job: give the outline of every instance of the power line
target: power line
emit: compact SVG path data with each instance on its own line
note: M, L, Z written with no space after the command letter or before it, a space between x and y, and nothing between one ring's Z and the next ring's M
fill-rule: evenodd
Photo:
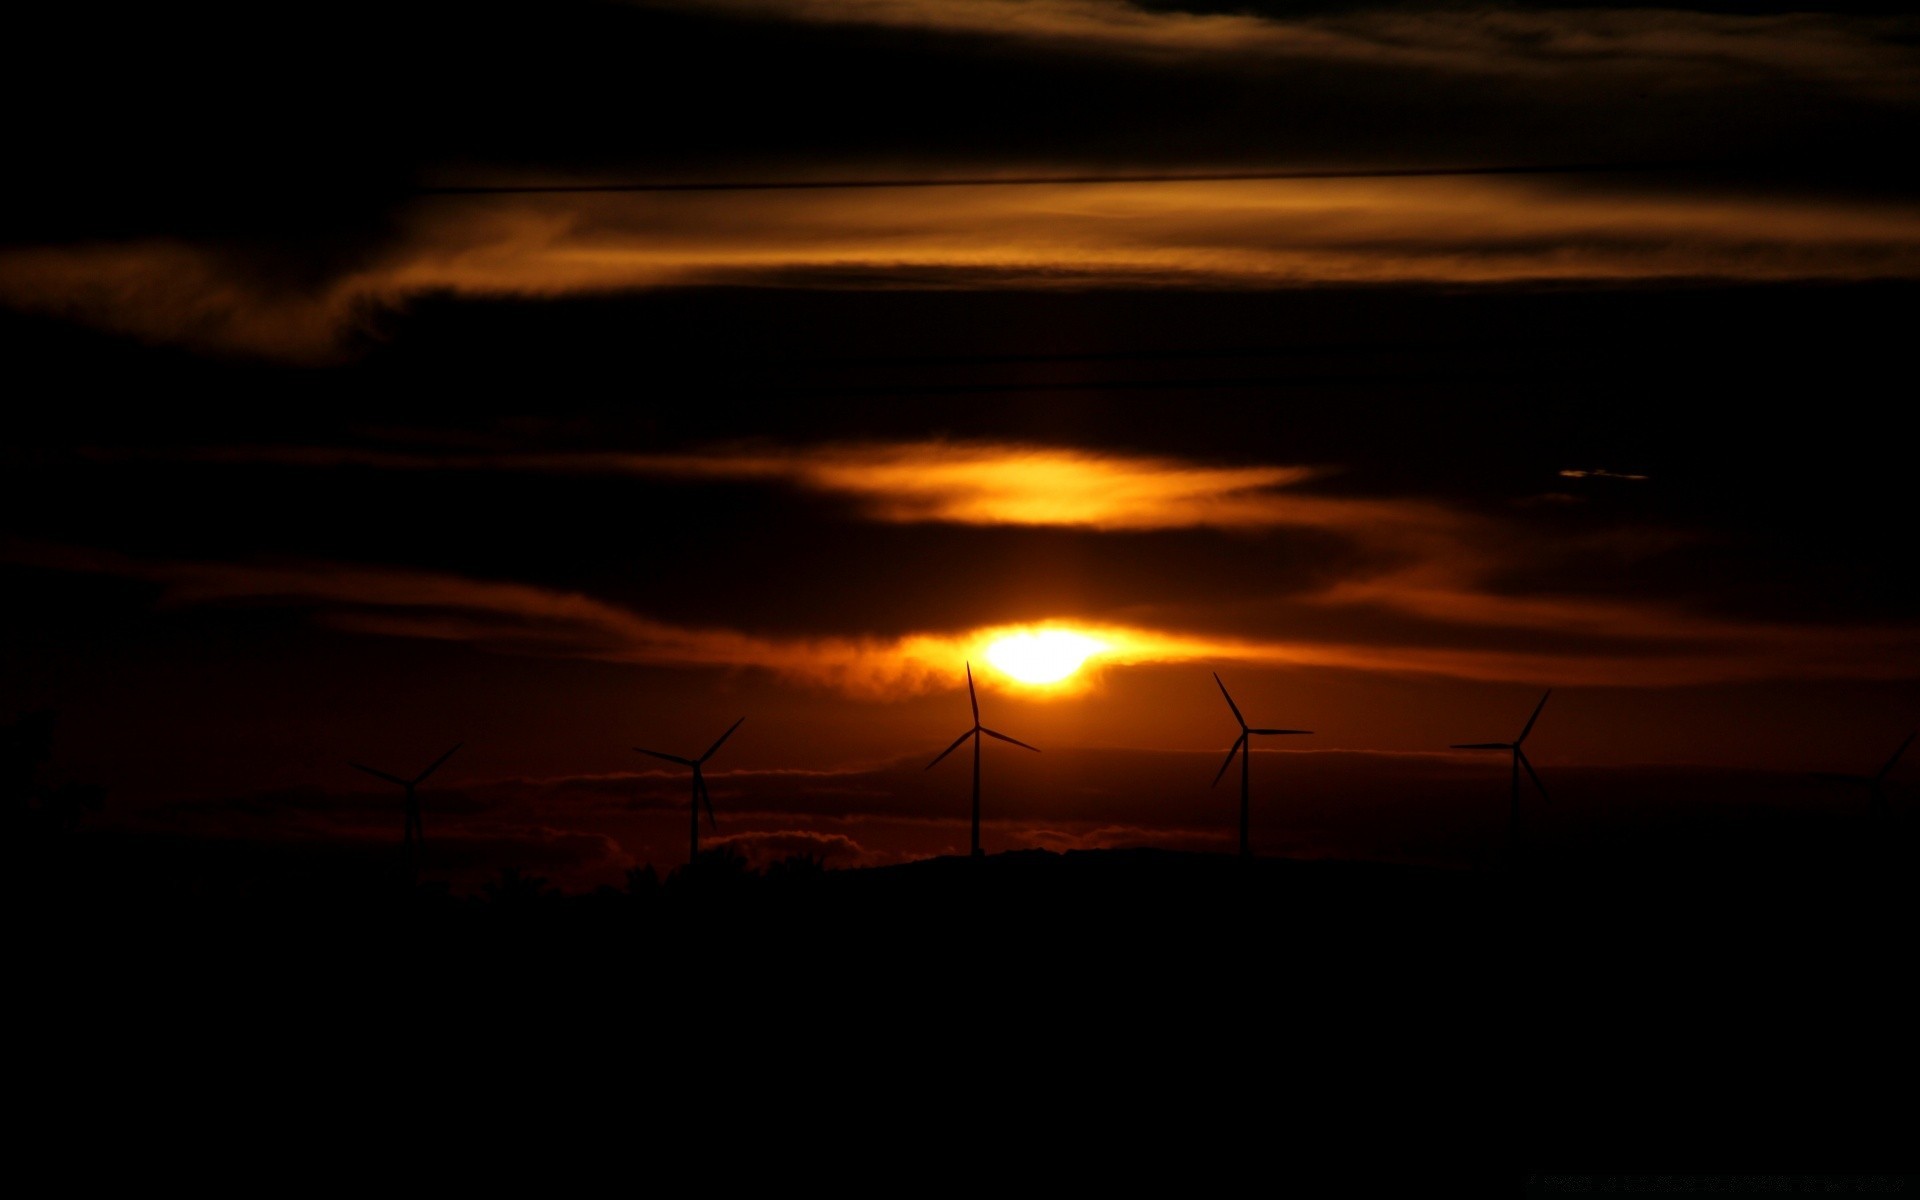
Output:
M601 183L468 184L424 186L415 189L417 194L443 196L540 194L643 193L776 191L1131 184L1284 180L1316 180L1615 173L1673 169L1686 163L1576 163L1564 164L1365 168L1297 169L1187 173L1174 172L1032 176L958 176L878 179L661 181Z

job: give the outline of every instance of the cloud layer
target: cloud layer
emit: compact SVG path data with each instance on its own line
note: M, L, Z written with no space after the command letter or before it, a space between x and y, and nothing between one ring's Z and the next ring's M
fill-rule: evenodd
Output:
M1704 613L1651 595L1628 598L1561 586L1525 588L1513 580L1560 559L1574 564L1599 552L1616 559L1668 549L1679 535L1655 529L1604 530L1544 545L1514 521L1430 500L1338 496L1312 490L1316 472L1294 467L1217 467L1174 459L1015 444L926 442L694 451L678 455L429 456L301 447L187 451L187 460L321 468L345 464L383 469L605 474L769 484L853 500L864 519L889 524L1086 527L1109 532L1220 527L1244 533L1303 531L1332 538L1350 548L1337 570L1280 594L1236 595L1223 608L1198 598L1107 613L1039 613L1021 624L919 629L893 636L831 632L802 636L664 621L586 592L410 568L313 561L277 563L152 561L108 552L16 543L7 556L16 563L149 580L171 606L273 602L303 608L331 627L368 634L470 644L505 652L638 664L757 669L870 698L915 694L950 680L955 662L991 660L988 647L1010 634L1063 628L1096 642L1092 672L1063 682L1071 690L1105 668L1158 663L1227 662L1435 676L1487 682L1551 682L1607 686L1668 686L1777 679L1910 679L1920 672L1920 630L1901 624L1822 625Z
M371 314L431 294L538 297L697 285L762 285L854 288L1259 287L1367 283L1496 284L1911 279L1920 276L1920 210L1886 202L1598 190L1545 181L1440 178L1403 180L1260 181L924 191L893 195L865 192L442 200L416 209L396 241L356 268L295 289L234 268L226 252L167 240L0 250L0 301L20 310L57 313L153 341L303 360L334 358Z
M49 89L104 74L147 103L108 124L48 105L28 74L15 109L48 112L17 150L24 187L0 216L0 303L197 349L313 360L340 354L368 312L432 293L532 296L713 284L837 287L1273 286L1280 283L1911 279L1920 265L1912 174L1897 150L1920 102L1912 19L1812 13L1730 15L1679 10L1290 6L1291 15L1190 11L1109 0L690 0L686 3L530 5L500 22L456 21L433 9L368 10L384 36L356 39L353 6L338 12L337 38L283 14L313 63L283 62L273 77L217 54L191 22L116 25L118 56L56 12L38 14ZM863 192L423 198L419 184L1119 173L1257 167L1360 168L1571 163L1654 165L1650 173L1579 177L1287 181ZM232 113L234 95L250 96L258 131ZM380 81L362 94L341 92L347 77Z

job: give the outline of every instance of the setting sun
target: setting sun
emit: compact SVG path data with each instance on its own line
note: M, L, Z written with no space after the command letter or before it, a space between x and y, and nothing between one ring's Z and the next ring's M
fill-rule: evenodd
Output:
M992 665L1014 679L1027 684L1050 684L1064 679L1079 669L1087 658L1105 648L1104 643L1081 634L1056 629L1013 634L999 638L987 648L987 658Z

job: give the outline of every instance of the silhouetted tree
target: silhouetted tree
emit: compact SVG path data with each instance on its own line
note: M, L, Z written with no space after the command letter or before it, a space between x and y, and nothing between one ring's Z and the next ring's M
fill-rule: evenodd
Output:
M652 864L643 867L630 869L625 872L626 894L637 899L650 899L656 896L660 890L661 882L657 872Z
M782 885L805 885L821 878L825 873L824 857L814 853L795 853L772 863L764 873L769 882Z
M668 886L678 888L695 887L705 890L740 890L754 878L754 873L744 856L731 845L722 845L701 852L697 858L669 876Z
M523 909L558 894L544 877L525 874L515 867L501 867L497 880L484 883L481 890L487 901L504 909Z

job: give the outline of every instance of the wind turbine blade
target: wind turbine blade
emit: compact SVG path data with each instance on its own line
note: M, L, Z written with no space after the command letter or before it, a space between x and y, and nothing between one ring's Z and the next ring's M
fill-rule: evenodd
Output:
M982 726L981 732L998 739L1030 750L1039 753L1038 748Z
M399 786L407 786L409 781L365 765L350 762L349 765L357 769Z
M1249 729L1247 733L1259 735L1301 735L1312 734L1314 731L1293 729Z
M975 688L970 669L970 662L967 662L966 667L967 682L972 713L975 725L979 725L980 715Z
M1247 727L1242 715L1216 672L1213 676L1236 719L1244 731Z
M1476 743L1474 744L1454 744L1449 747L1453 749L1478 750L1511 750L1515 748L1514 744L1508 743Z
M413 781L416 784L423 782L451 757L464 743L460 742L450 749L441 756L431 765L419 774Z
M1524 742L1533 727L1552 692L1549 688L1539 702L1514 744L1516 747Z
M745 720L744 716L732 725L697 761L703 763L713 755L720 747Z
M1247 736L1244 732L1233 744L1221 768L1210 786L1216 786L1234 760L1235 756L1247 740Z
M974 736L974 730L971 729L964 733L930 762L925 769L929 770L940 761L957 749L970 737Z
M1516 746L1515 751L1516 756L1539 791L1543 799L1549 798L1547 791L1528 759Z
M682 757L637 747L633 747L637 752L670 762L690 767L696 765L693 761Z
M1920 732L1920 730L1910 734L1874 778L1876 782L1883 780L1887 777L1897 764Z

